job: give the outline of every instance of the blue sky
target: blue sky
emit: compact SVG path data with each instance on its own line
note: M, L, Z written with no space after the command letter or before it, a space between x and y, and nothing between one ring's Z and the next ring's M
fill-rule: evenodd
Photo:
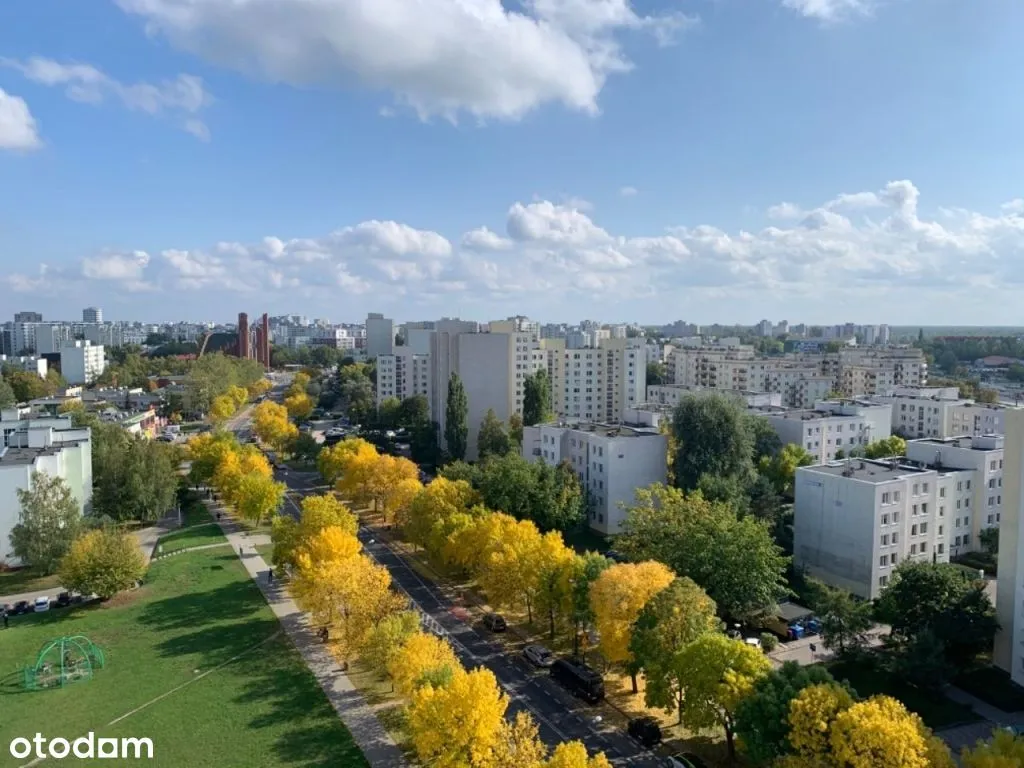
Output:
M457 314L482 320L521 312L547 320L755 322L762 317L817 322L1020 324L1014 306L1024 248L1023 48L1024 4L1010 0L532 0L499 5L498 0L209 0L7 0L0 7L0 253L10 309L38 309L49 317L75 317L86 304L100 304L113 319L228 319L238 311L300 312L341 322L379 310L405 320Z

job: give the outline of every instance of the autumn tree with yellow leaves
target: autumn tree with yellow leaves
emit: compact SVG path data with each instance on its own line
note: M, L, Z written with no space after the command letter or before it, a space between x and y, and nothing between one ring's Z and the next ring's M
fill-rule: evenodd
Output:
M286 397L284 401L284 405L290 417L299 422L303 421L310 416L315 406L313 401L307 393L303 392L297 392Z
M388 662L387 671L397 692L408 699L428 678L436 680L452 676L461 666L449 643L443 639L427 633L420 631L408 637Z
M991 739L985 742L979 742L972 748L965 748L961 755L961 765L965 768L1019 768L1024 765L1024 736L1019 736L1005 730L999 729L994 732Z
M253 430L259 439L279 452L286 452L294 439L298 437L298 429L289 420L287 409L283 406L272 402L268 400L261 403L253 410Z
M600 636L600 651L606 660L613 663L628 663L633 659L629 649L633 626L647 602L656 594L673 582L674 574L666 565L655 561L617 564L603 571L590 587L590 598L596 626Z

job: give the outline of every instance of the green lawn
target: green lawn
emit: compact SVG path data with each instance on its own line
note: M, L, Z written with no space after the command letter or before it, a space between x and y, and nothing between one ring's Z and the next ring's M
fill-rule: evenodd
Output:
M186 548L227 542L219 526L215 524L202 524L197 526L179 529L160 538L158 542L162 549L163 554Z
M30 569L19 569L7 571L0 571L0 596L12 595L32 592L55 588L59 585L59 580L56 574L47 576L41 575Z
M360 768L367 764L260 594L232 552L218 549L191 553L153 563L143 588L116 598L107 605L14 617L9 630L0 632L0 743L7 744L15 737L37 733L73 738L93 730L97 737L149 737L154 741L154 766L201 768ZM90 680L59 690L27 692L22 689L20 667L32 661L43 642L60 635L86 634L103 649L108 663ZM107 723L151 703L113 726Z
M846 680L862 699L879 694L889 695L899 700L910 710L917 713L929 728L939 729L962 723L976 722L980 719L971 708L953 701L942 694L922 690L898 680L883 669L861 663L840 661L825 665L837 680Z
M264 560L269 566L272 562L273 544L266 544L255 547L257 552Z

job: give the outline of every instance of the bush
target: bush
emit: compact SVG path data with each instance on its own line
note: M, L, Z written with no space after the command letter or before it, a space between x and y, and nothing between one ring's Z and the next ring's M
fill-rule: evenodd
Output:
M760 634L761 646L766 653L769 653L777 648L779 641L776 635L770 632L764 632Z

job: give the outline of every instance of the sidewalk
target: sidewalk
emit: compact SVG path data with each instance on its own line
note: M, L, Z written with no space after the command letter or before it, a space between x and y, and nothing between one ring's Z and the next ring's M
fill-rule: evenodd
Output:
M223 513L219 524L235 552L242 548L242 563L257 584L280 623L318 681L342 721L348 729L370 765L376 768L407 768L408 764L404 756L366 701L309 628L305 616L289 596L282 583L276 579L271 585L267 583L268 564L252 548L265 537L250 536Z

